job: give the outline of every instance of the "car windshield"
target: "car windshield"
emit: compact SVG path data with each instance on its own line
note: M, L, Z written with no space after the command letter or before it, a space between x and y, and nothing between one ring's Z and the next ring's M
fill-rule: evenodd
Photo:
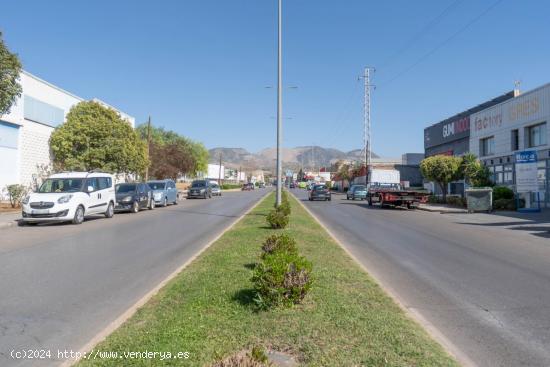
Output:
M358 185L360 186L355 186L354 190L357 191L365 191L366 189L366 187L362 185Z
M136 184L132 184L128 183L126 184L120 184L116 186L116 193L125 193L134 192L136 189Z
M321 185L320 186L316 186L313 188L317 191L322 191L326 190L326 187Z
M148 182L149 187L153 190L164 190L166 185L164 182Z
M204 181L194 181L192 184L192 186L193 188L204 187L206 186L206 182Z
M57 193L76 192L80 191L83 185L84 178L49 178L44 181L39 190L40 193Z

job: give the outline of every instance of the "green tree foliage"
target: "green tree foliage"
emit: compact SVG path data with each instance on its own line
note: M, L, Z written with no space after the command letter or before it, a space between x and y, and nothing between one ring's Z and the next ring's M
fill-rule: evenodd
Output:
M195 175L206 170L208 162L208 152L202 143L199 143L180 135L175 132L166 130L164 128L151 126L151 132L150 155L151 164L149 172L150 177L159 178L164 178L169 177L174 179L183 174ZM148 132L148 128L147 124L141 124L136 129L139 135L143 141L147 141Z
M426 158L421 162L420 167L422 175L428 180L435 182L439 185L443 193L443 199L446 200L447 190L447 183L460 179L461 179L461 167L462 159L458 157L439 155Z
M67 121L55 129L50 138L50 147L53 154L54 168L68 170L86 170L99 169L111 172L122 173L131 173L142 174L145 170L149 163L145 144L128 122L121 118L117 112L94 101L84 101L72 107L67 116Z
M489 177L490 176L488 168L484 166L476 156L475 154L469 153L462 156L461 167L461 175L468 184L475 187L486 186L490 186L491 184Z
M1 31L0 34L0 115L6 114L10 112L11 107L17 98L21 96L22 88L18 81L22 66L16 54L11 53L6 46L3 40Z

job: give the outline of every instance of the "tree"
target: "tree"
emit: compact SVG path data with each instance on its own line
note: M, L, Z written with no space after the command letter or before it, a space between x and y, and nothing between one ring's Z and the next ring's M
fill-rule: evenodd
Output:
M443 200L446 201L447 189L447 184L461 178L461 165L462 159L458 157L441 155L436 155L424 159L420 164L421 173L425 178L438 184L442 190L443 196Z
M206 170L208 162L208 152L204 145L182 136L175 132L166 130L164 128L151 126L151 137L150 152L151 166L149 172L151 177L162 178L167 177L176 178L181 175L186 174L195 175ZM146 141L148 132L148 128L147 124L141 124L136 129L141 138Z
M67 121L55 129L50 138L50 146L53 156L54 168L65 170L87 170L98 169L115 173L129 173L142 174L145 170L149 163L145 144L127 121L121 118L117 112L94 101L85 101L73 106L67 116Z
M467 153L462 157L461 166L461 175L468 184L475 187L484 186L490 186L491 184L489 177L490 175L488 168L481 163L474 153Z
M1 31L0 34L0 116L9 113L12 105L15 103L16 99L21 96L22 88L18 81L22 66L16 54L11 53L6 46L3 40Z

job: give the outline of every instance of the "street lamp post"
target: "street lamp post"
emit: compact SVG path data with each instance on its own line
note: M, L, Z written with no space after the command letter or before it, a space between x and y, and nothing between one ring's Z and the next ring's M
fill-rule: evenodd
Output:
M281 205L282 197L282 187L281 183L282 175L282 154L281 150L282 136L282 0L278 0L278 73L277 96L277 155L276 174L277 178L276 195L276 205L277 207Z

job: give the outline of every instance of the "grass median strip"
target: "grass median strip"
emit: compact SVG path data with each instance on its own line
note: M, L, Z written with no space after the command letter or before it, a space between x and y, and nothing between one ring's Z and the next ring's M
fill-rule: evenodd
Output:
M291 197L292 210L290 224L285 231L297 238L299 251L313 263L314 285L302 304L289 309L277 309L269 311L256 311L253 300L254 294L251 281L252 270L261 253L261 244L268 235L282 231L270 229L266 224L266 215L273 206L273 195L270 195L175 278L131 318L96 348L102 351L116 351L121 354L128 351L190 352L187 360L125 359L124 365L164 366L169 365L208 365L246 349L259 345L274 350L286 351L302 364L324 366L457 366L456 362L394 303L383 291L330 237L323 228ZM80 366L119 366L121 359L81 360Z

